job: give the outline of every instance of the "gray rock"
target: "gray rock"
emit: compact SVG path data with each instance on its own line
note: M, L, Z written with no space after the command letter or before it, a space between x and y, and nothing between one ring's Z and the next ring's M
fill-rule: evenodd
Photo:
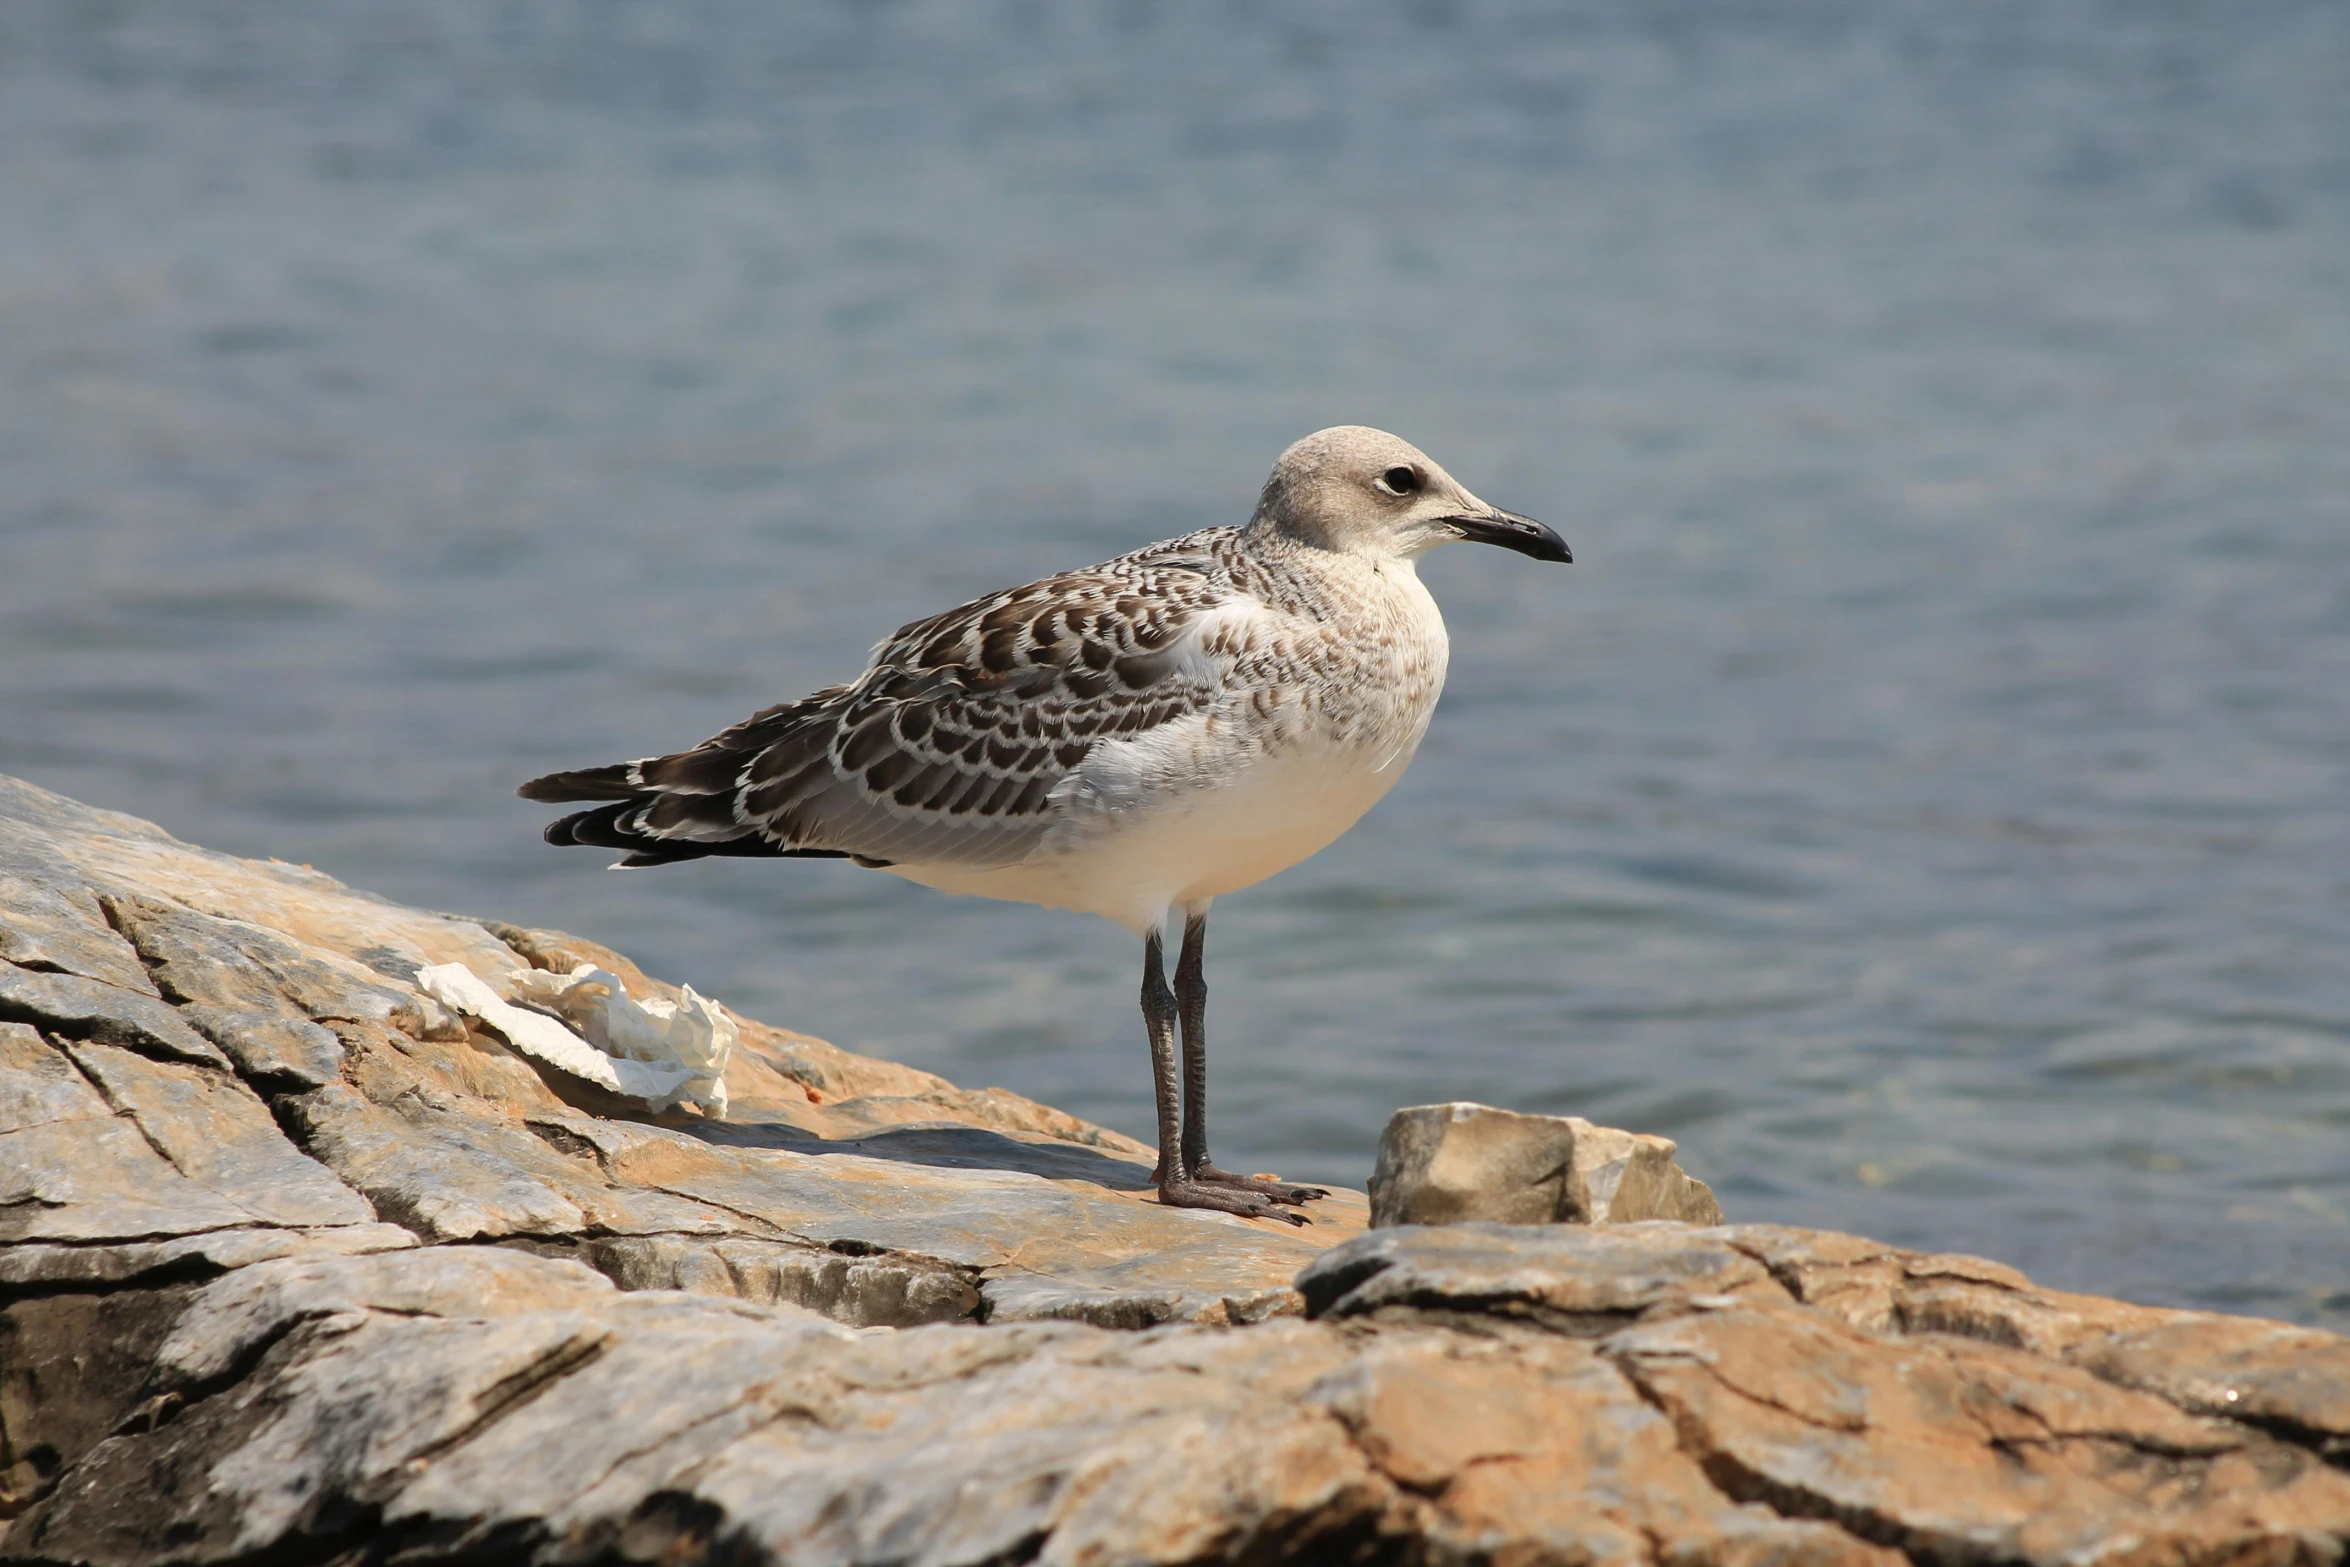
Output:
M199 1290L155 1356L156 1374L162 1385L188 1388L223 1377L303 1321L370 1311L413 1317L495 1318L546 1309L603 1305L614 1289L609 1280L577 1263L488 1247L439 1247L356 1256L290 1258L256 1263Z
M857 1326L905 1327L970 1319L978 1313L981 1295L966 1272L926 1258L899 1254L847 1255L817 1246L755 1239L650 1235L591 1237L579 1243L577 1256L625 1290L674 1290L812 1309L835 1321Z
M234 1078L176 1063L155 1061L115 1045L71 1041L62 1046L115 1109L130 1116L146 1139L181 1176L238 1207L248 1222L295 1227L372 1223L377 1216L364 1199L287 1141L264 1102Z
M0 964L0 1020L26 1021L60 1036L123 1045L159 1057L225 1067L229 1062L222 1052L180 1018L172 1007L152 995L76 975L29 970L10 964Z
M25 1024L0 1022L0 1135L54 1122L105 1119L114 1113L92 1085L64 1054Z
M349 1254L404 1249L417 1245L415 1236L392 1224L373 1223L306 1229L256 1228L214 1231L167 1239L106 1244L19 1243L0 1250L0 1288L36 1287L46 1290L111 1286L160 1277L170 1279L208 1276L282 1257Z
M231 1078L182 1065L154 1061L120 1047L83 1041L53 1042L21 1024L0 1024L0 1243L18 1243L0 1257L8 1270L31 1270L22 1243L111 1243L248 1227L287 1214L296 1223L354 1223L373 1218L356 1198L286 1143L263 1105ZM53 1252L35 1252L46 1268L63 1261Z
M224 1052L242 1075L273 1087L315 1088L338 1079L345 1053L342 1042L332 1031L311 1020L276 1010L215 1003L199 1003L182 1007L182 1017Z
M579 1205L530 1166L539 1162L528 1134L440 1111L420 1101L404 1116L375 1106L346 1085L332 1084L287 1102L307 1149L349 1184L367 1196L383 1216L430 1240L464 1240L522 1234L570 1234L586 1228L586 1215Z
M1735 1246L1727 1234L1664 1223L1602 1228L1546 1225L1512 1226L1479 1223L1438 1227L1403 1226L1372 1231L1331 1249L1297 1277L1308 1315L1316 1318L1365 1316L1388 1308L1519 1317L1571 1332L1603 1332L1659 1305L1754 1294L1785 1300L1786 1294L1760 1262Z
M381 1103L339 1082L285 1102L310 1152L376 1203L380 1212L433 1241L602 1233L778 1236L780 1232L752 1216L643 1183L610 1180L599 1167L592 1147L576 1153L525 1126L520 1117L479 1098L450 1093L419 1076L401 1079L378 1057L366 1074ZM545 1117L552 1124L600 1125L580 1117Z
M251 1225L252 1213L187 1179L158 1153L129 1118L112 1116L102 1120L59 1120L0 1135L0 1246L30 1241L105 1242L177 1235Z
M1372 1226L1471 1222L1604 1224L1666 1219L1701 1225L1722 1223L1722 1212L1708 1187L1678 1169L1672 1140L1597 1126L1579 1117L1532 1115L1460 1102L1398 1109L1383 1133L1370 1186Z
M279 1013L315 1020L397 1021L420 1027L423 1018L415 994L385 985L358 962L335 955L306 952L272 930L141 897L113 894L104 901L115 922L134 945L166 998L173 1001Z
M94 892L76 881L43 879L0 871L0 960L28 969L62 972L154 996L160 994L132 946L110 926Z
M987 1280L981 1288L988 1323L1059 1321L1079 1322L1100 1328L1133 1331L1179 1323L1233 1327L1301 1313L1302 1299L1293 1288L1274 1288L1221 1292L1199 1289L1131 1287L1085 1284L1030 1274L1014 1274Z
M41 1498L91 1450L134 1418L151 1393L150 1376L155 1352L185 1305L191 1286L101 1293L47 1292L0 1303L0 1520L10 1519ZM13 1257L19 1247L0 1252L0 1262ZM0 1542L0 1560L14 1555Z

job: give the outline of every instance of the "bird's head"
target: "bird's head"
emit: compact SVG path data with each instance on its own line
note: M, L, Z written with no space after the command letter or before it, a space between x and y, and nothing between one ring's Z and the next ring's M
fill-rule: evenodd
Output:
M1417 448L1389 433L1359 425L1324 429L1297 441L1282 454L1264 488L1251 526L1320 548L1373 558L1410 560L1438 545L1465 540L1499 545L1542 560L1570 563L1573 555L1559 535L1539 522L1493 507L1473 495Z

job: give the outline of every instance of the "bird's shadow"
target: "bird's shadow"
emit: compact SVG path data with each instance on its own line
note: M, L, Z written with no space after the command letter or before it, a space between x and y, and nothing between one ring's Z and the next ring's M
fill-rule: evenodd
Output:
M755 1120L699 1121L676 1128L717 1147L781 1150L812 1155L854 1155L943 1169L980 1169L1014 1171L1054 1180L1080 1180L1117 1190L1150 1190L1150 1166L1125 1157L1071 1143L1027 1140L982 1127L934 1123L882 1128L848 1139L825 1139L787 1122Z

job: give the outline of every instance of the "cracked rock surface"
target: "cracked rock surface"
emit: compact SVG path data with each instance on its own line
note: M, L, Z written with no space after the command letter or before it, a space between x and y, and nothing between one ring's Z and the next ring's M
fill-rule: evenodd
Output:
M1156 1205L1139 1144L999 1090L974 1091L743 1018L724 1120L640 1106L539 1068L414 990L418 967L460 961L503 994L524 970L601 963L643 997L674 994L616 954L569 937L400 908L301 868L207 854L149 826L0 778L0 1560L52 1563L1084 1563L1302 1560L1790 1567L1798 1563L2323 1567L2350 1539L2350 1341L2278 1323L2155 1309L2047 1290L1995 1263L1768 1225L1473 1223L1367 1229L1364 1198L1339 1192L1304 1232ZM1611 1168L1568 1150L1535 1172Z

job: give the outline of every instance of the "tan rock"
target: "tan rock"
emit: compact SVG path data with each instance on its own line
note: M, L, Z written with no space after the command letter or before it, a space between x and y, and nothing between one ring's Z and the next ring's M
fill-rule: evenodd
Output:
M1622 1330L1601 1347L1675 1424L1684 1445L1731 1494L1793 1512L1836 1519L1864 1536L1932 1560L2010 1560L2048 1564L2329 1560L2350 1525L2350 1478L2308 1453L2237 1425L2194 1417L2166 1402L2006 1347L1944 1337L1883 1339L1789 1303L1744 1301Z
M1382 1135L1370 1187L1373 1226L1474 1222L1603 1224L1665 1219L1704 1225L1721 1223L1722 1214L1709 1189L1674 1164L1675 1145L1670 1139L1600 1127L1579 1117L1523 1114L1465 1102L1398 1109Z
M234 1204L250 1223L297 1227L372 1223L377 1215L365 1200L288 1141L259 1097L231 1076L173 1062L154 1061L115 1045L70 1041L62 1047L117 1111L129 1117L156 1151L184 1178Z
M1749 1296L1783 1300L1786 1294L1759 1262L1728 1242L1725 1232L1658 1223L1608 1228L1482 1224L1381 1229L1361 1235L1325 1253L1297 1277L1309 1315L1345 1319L1394 1312L1446 1312L1517 1318L1576 1333L1604 1331L1652 1308Z

